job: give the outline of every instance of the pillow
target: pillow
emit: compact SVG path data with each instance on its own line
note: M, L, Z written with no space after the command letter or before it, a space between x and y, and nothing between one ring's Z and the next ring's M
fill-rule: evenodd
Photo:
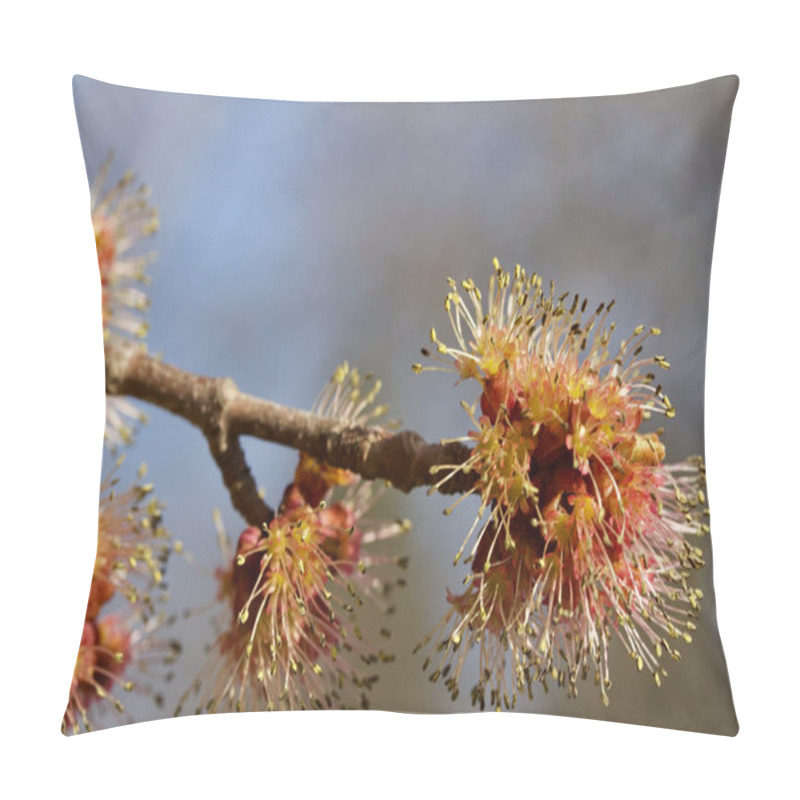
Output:
M66 734L167 716L240 710L363 708L436 713L494 709L556 714L732 735L738 730L716 619L703 441L703 392L709 279L714 233L736 76L638 95L534 101L417 104L297 103L184 95L125 88L75 76L74 97L87 172L101 283L107 406L97 555L63 727Z

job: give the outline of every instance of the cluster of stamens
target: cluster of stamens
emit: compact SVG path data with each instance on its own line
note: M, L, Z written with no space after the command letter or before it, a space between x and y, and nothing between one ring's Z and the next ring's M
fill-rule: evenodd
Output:
M158 213L148 202L150 191L145 185L133 190L134 174L130 171L126 172L110 190L103 194L103 186L110 170L110 158L103 165L92 187L91 194L91 212L101 280L104 335L108 338L118 335L141 338L147 334L147 324L141 314L148 308L148 298L143 288L148 282L146 269L153 259L152 255L132 255L131 250L143 240L153 235L159 228Z
M445 305L458 345L447 346L431 331L434 349L422 353L446 364L442 367L415 366L415 371L444 368L481 384L481 396L475 408L464 404L474 428L461 440L472 446L465 463L435 468L440 477L430 491L443 487L457 472L476 475L475 486L444 513L473 493L481 498L478 514L456 556L471 565L462 594L448 594L449 612L420 645L429 649L424 665L433 681L443 679L455 699L469 650L479 649L478 678L472 689L473 704L498 708L515 706L519 692L531 696L534 684L555 681L575 697L579 680L592 676L606 705L610 686L608 651L612 634L621 639L639 671L648 670L657 686L667 673L660 661L664 653L679 660L678 642L691 642L702 592L689 586L690 573L703 565L702 552L685 537L708 532L702 459L696 457L674 466L665 465L661 430L644 434L639 427L656 413L672 419L676 410L656 379L656 371L670 368L665 356L643 356L645 342L660 331L640 325L612 351L610 342L616 326L608 318L614 301L588 313L586 299L543 290L540 276L505 272L496 261L485 310L480 289L469 279L459 287L451 279Z
M109 343L122 339L143 340L149 328L144 315L150 303L145 288L149 281L147 268L154 258L152 252L144 255L136 252L137 245L154 234L159 226L157 210L149 205L149 189L145 186L133 189L133 172L126 172L111 189L103 194L103 188L110 169L110 156L100 170L91 188L91 213L101 281L103 330L105 341ZM134 404L122 397L108 396L107 404L106 440L111 447L130 443L135 424L146 421L146 417Z
M172 544L162 524L162 507L152 495L152 485L141 483L122 493L117 492L118 479L112 476L103 482L99 509L98 544L82 636L71 685L69 701L62 723L63 732L79 733L81 729L90 731L93 727L89 712L92 707L113 706L119 714L125 711L118 691L130 692L137 686L126 676L134 665L151 672L155 665L171 664L181 651L176 641L159 641L153 632L164 623L164 615L159 610L165 565L170 551L181 547L179 543ZM144 476L143 467L139 474L140 481Z
M388 611L387 594L391 586L380 568L406 565L405 559L370 553L370 544L408 530L408 521L369 524L361 517L376 498L375 488L348 471L333 467L301 452L293 481L288 485L275 518L260 529L249 526L240 536L228 568L218 571L220 600L231 610L231 622L217 640L214 658L181 701L177 714L192 692L197 693L197 712L331 708L369 705L367 693L379 676L372 672L376 664L392 662L395 657L369 643L357 621L357 608L369 601ZM371 408L380 384L371 384L345 364L338 369L312 411L320 415L337 418L346 424L361 425L385 412L385 408ZM225 553L227 538L220 530ZM385 627L380 635L389 637Z

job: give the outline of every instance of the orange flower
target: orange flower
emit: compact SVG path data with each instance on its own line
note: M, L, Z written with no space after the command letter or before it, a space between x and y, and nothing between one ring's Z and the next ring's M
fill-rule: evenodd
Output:
M434 490L460 471L478 473L473 490L482 499L478 515L456 557L456 564L473 541L466 560L471 566L463 594L448 594L449 612L422 644L436 643L424 666L436 661L431 679L443 677L455 697L469 646L480 647L479 677L472 690L472 702L484 707L487 687L491 707L514 706L519 691L530 693L534 683L552 677L574 697L578 679L592 673L606 704L609 699L608 643L613 631L624 643L639 670L648 669L659 686L666 672L659 662L664 651L679 659L673 640L690 641L701 593L688 586L689 571L703 565L702 554L685 537L705 532L704 469L699 457L675 466L663 465L665 451L658 432L640 433L640 425L655 412L674 417L674 407L655 381L655 368L668 369L664 356L642 357L644 343L659 330L640 326L613 353L609 347L614 324L607 321L613 302L586 316L587 300L543 291L540 277L527 277L519 265L512 277L496 263L485 311L480 291L471 280L463 283L466 300L453 282L445 304L459 345L448 347L431 332L438 359L450 358L459 377L480 382L480 412L467 406L474 429L462 440L472 444L472 454L464 464L439 468L445 473Z
M91 213L101 281L103 330L106 341L121 338L143 339L148 331L144 313L150 303L144 288L149 280L145 270L154 258L153 254L137 254L137 245L154 234L158 228L158 213L148 202L149 190L145 187L133 190L133 173L129 171L105 195L102 190L110 168L110 156L103 165L91 188ZM145 415L134 405L124 398L108 396L107 404L106 440L112 448L130 442L134 424L145 421Z
M109 615L101 621L86 619L84 626L80 646L70 690L70 698L62 723L62 732L79 732L81 724L87 732L93 729L87 711L95 703L106 701L113 705L119 713L125 711L122 702L111 694L117 686L127 691L132 690L132 683L123 680L122 676L130 659L130 632L117 616Z
M136 190L132 189L134 176L130 170L107 192L103 194L103 187L110 169L110 157L103 165L91 188L91 210L102 288L103 318L104 333L107 337L117 335L140 338L146 334L147 326L140 314L149 306L143 287L147 282L146 268L153 259L153 255L135 255L135 249L140 242L154 234L158 229L158 211L148 204L149 189L143 186Z
M82 729L89 731L93 727L88 710L93 706L114 708L121 713L125 710L117 690L132 691L135 683L126 675L134 666L151 674L159 665L172 663L181 650L177 642L160 640L154 632L164 623L164 614L157 609L164 597L153 594L163 587L163 575L168 555L172 547L161 523L161 506L151 497L152 486L140 483L122 493L116 491L117 479L112 475L105 479L101 488L97 552L82 636L62 727L64 732L78 733ZM138 477L145 477L143 467Z
M151 604L149 590L162 582L164 567L171 549L169 536L162 523L162 506L152 495L153 485L140 482L146 476L146 469L143 465L139 471L139 482L121 494L117 489L118 481L112 474L102 482L98 526L98 544L87 616L94 617L105 602L117 591L132 603Z
M381 605L389 585L381 573L382 567L405 564L404 560L369 553L370 544L408 530L408 522L369 525L363 517L377 495L371 483L301 453L292 483L287 488L275 519L261 530L251 526L241 533L232 559L227 553L227 538L220 529L227 568L218 571L219 599L229 608L231 622L217 639L214 656L181 702L178 713L193 690L198 692L197 711L301 709L368 706L367 692L378 677L370 671L376 663L394 659L365 641L356 619L356 608L369 601ZM364 392L360 375L344 365L338 369L313 411L359 425L383 412L370 407L378 388Z

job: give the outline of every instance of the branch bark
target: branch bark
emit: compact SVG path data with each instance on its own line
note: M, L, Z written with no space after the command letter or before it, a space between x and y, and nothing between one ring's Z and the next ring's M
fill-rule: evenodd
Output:
M463 464L471 451L461 443L430 444L412 430L392 433L380 428L347 425L336 419L322 417L243 393L230 378L213 378L196 375L152 357L141 349L125 344L111 344L106 347L106 392L112 395L127 395L150 403L182 417L200 429L220 470L234 506L249 524L258 526L273 519L274 512L260 497L239 440L241 436L250 436L284 445L304 452L335 467L347 469L367 479L384 479L405 493L416 487L436 483L437 477L431 474L431 467ZM445 493L467 492L475 483L475 474L458 472L439 489Z

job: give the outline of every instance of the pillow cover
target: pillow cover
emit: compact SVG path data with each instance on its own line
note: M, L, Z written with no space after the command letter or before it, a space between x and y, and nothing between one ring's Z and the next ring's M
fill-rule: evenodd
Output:
M703 449L703 391L709 277L719 193L737 77L729 76L684 87L626 96L532 101L417 104L296 103L182 95L119 87L76 76L74 90L100 271L106 360L107 413L97 555L63 729L68 733L172 715L246 710L356 708L440 712L498 709L560 714L732 735L738 728L716 621Z

